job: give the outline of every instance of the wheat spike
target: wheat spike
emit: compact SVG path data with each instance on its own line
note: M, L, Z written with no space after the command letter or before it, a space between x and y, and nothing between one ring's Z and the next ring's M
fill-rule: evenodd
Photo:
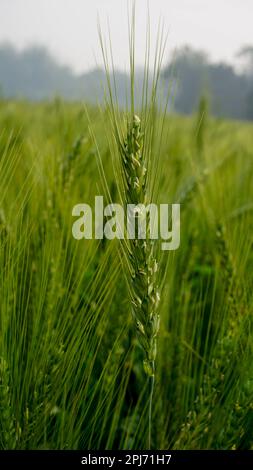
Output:
M158 310L159 296L157 284L157 276L158 264L154 254L154 241L150 239L149 233L149 225L150 223L149 214L147 214L147 220L146 239L134 239L128 240L128 254L130 270L130 289L132 305L132 312L140 344L145 352L144 369L148 376L154 376L154 364L156 356L156 349L157 335L159 328L159 319ZM147 171L145 164L143 148L143 135L140 118L135 115L128 124L127 135L123 143L120 147L121 162L126 203L129 204L148 204L147 183L146 175ZM141 217L140 213L136 212L136 218Z

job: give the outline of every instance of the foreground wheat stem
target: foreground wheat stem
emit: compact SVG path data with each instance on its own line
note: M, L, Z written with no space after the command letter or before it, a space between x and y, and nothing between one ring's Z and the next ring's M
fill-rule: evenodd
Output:
M132 308L132 313L135 324L139 342L145 354L143 363L145 372L150 383L149 414L149 439L148 437L149 449L151 445L152 417L152 404L154 388L157 334L159 329L159 319L158 310L159 296L157 284L157 278L158 264L154 253L155 249L154 241L150 236L150 217L148 212L146 215L146 225L145 238L140 239L137 232L134 238L128 240L125 251L127 256L129 271L128 281L131 298ZM119 140L119 147L121 159L121 169L124 191L125 204L143 205L143 207L150 203L148 195L147 180L147 169L145 164L144 151L144 135L141 126L141 122L138 116L134 115L128 124L126 137L121 144ZM139 229L143 215L141 207L134 212L136 222L137 230Z
M153 399L154 389L155 379L155 375L154 360L152 365L153 367L153 374L149 377L150 387L149 406L149 428L148 441L148 445L149 449L151 449L152 439L152 415Z

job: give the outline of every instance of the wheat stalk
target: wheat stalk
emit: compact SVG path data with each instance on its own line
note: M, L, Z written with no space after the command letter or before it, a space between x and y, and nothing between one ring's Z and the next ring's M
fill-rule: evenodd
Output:
M107 88L106 101L114 134L113 143L110 138L112 154L117 156L113 162L119 197L123 206L131 205L143 207L145 211L146 235L145 239L134 236L133 239L124 236L121 244L126 270L126 277L129 288L129 296L131 300L131 309L139 342L144 352L143 367L150 383L149 416L149 449L151 446L151 432L152 404L155 376L155 365L157 345L157 337L159 329L159 315L158 310L159 300L158 279L159 271L156 253L158 253L157 245L151 238L152 231L150 213L146 211L147 207L157 195L161 166L159 160L164 121L168 102L169 91L160 122L156 120L158 106L157 97L158 86L160 79L166 40L164 36L163 26L159 25L156 47L156 56L151 77L149 56L150 50L150 27L148 18L147 28L145 62L142 89L141 106L141 120L135 113L136 106L135 55L135 5L133 5L131 17L129 14L129 39L130 81L129 96L127 92L127 107L128 111L127 128L121 125L122 112L119 107L117 96L117 84L114 68L111 40L109 35L109 56L105 40L99 25L99 36L105 71ZM108 195L108 187L101 157L97 156L105 190ZM142 217L142 208L138 207L135 213L135 225L140 225Z
M127 247L127 253L129 272L128 281L132 306L132 313L136 328L138 338L145 355L143 363L145 372L149 378L150 382L149 427L149 448L151 443L151 424L152 402L154 385L157 336L159 328L159 316L158 312L159 296L157 281L158 265L154 252L155 247L154 242L150 237L150 221L149 212L147 215L146 238L140 239L136 237L128 240ZM126 204L132 204L136 205L140 204L147 205L150 201L148 200L147 181L147 170L145 163L143 143L144 137L141 126L141 121L137 115L133 115L127 126L127 134L123 142L119 142L120 159L125 201ZM142 214L136 210L135 216L138 221Z

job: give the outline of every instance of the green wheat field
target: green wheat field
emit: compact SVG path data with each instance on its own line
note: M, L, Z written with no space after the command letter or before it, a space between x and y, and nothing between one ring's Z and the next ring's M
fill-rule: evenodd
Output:
M109 124L112 111L56 99L42 103L0 101L0 449L144 449L149 446L155 449L253 449L253 341L252 330L253 250L253 124L211 118L202 101L197 114L188 118L175 115L152 115L163 135L158 144L149 139L151 169L155 167L159 151L159 185L156 196L158 202L181 204L181 243L178 250L164 253L159 265L159 327L151 419L149 379L143 368L144 353L138 338L119 240L75 240L72 235L72 207L80 202L94 206L95 195L104 193L105 182L113 200L118 201L118 183L112 158L113 132ZM122 115L123 135L125 119Z

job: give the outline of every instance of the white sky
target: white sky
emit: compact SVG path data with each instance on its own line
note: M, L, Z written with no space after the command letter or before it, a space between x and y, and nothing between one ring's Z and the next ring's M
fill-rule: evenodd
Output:
M70 65L77 72L84 71L101 63L101 57L98 40L97 25L97 15L99 15L102 28L106 33L107 27L107 17L109 20L114 56L116 66L124 70L128 59L127 0L0 0L0 43L7 41L21 49L34 43L46 46L60 62ZM233 63L235 54L242 45L253 44L253 0L148 0L136 0L137 9L136 32L136 61L139 66L144 63L146 15L148 2L150 7L151 29L154 44L157 26L160 15L169 33L167 57L171 50L187 43L193 47L205 49L213 60L223 60Z

